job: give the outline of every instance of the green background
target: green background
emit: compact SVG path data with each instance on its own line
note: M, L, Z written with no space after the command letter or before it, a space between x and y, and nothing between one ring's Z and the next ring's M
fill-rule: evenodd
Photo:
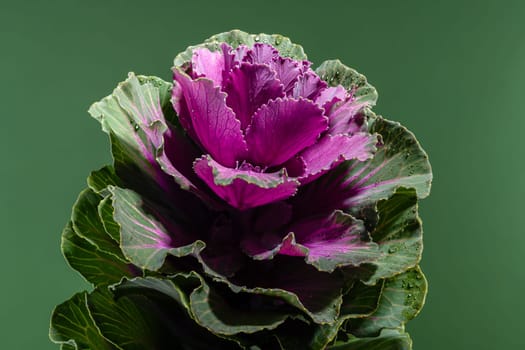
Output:
M524 219L525 175L523 135L525 125L525 1L227 1L23 1L2 1L0 7L1 195L1 210L0 349L57 349L47 338L49 316L53 306L88 286L67 266L59 251L60 233L88 173L110 161L108 143L97 122L87 115L88 105L109 93L131 71L169 78L172 58L190 44L198 43L215 33L237 28L250 32L282 33L303 46L316 66L324 59L337 58L364 73L380 93L377 112L400 122L414 131L431 158L435 178L432 196L422 202L421 210L425 225L425 250L422 265L431 285L427 303L420 316L408 325L416 350L449 349L520 349L524 345L525 239Z

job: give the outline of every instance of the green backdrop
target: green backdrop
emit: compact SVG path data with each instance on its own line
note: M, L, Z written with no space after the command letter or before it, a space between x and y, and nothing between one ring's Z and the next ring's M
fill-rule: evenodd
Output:
M131 71L169 78L173 55L215 33L237 28L251 32L280 33L303 45L313 63L336 57L365 74L380 94L377 112L412 129L430 155L435 177L432 196L422 202L421 209L425 225L425 250L422 264L431 285L426 305L419 317L408 325L416 350L493 349L520 349L524 345L525 235L523 220L525 189L525 148L523 144L525 125L525 2L519 1L240 1L78 1L2 1L0 7L1 184L1 216L0 349L58 349L47 340L49 315L54 305L88 286L67 266L59 251L60 233L89 172L110 161L107 138L86 112L89 105L111 91Z

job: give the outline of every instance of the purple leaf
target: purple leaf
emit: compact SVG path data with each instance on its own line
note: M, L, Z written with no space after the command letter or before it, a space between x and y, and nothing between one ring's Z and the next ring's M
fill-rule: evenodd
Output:
M358 113L369 104L365 101L354 101L351 97L344 102L336 103L329 113L327 114L329 118L329 128L328 132L332 135L350 133L354 133L366 130L366 124L364 121L363 115Z
M298 100L285 98L272 101L262 107L253 115L252 122L246 132L246 139L248 146L250 159L256 164L270 167L280 165L305 148L315 143L319 136L327 127L327 119L323 116L323 112L318 106L311 102L303 99Z
M307 183L312 181L345 160L349 160L354 159L358 161L364 161L372 158L376 149L377 139L377 135L371 135L367 133L360 133L351 136L345 135L337 135L335 136L327 135L323 137L315 144L307 148L301 153L301 157L306 165L305 176L301 178L302 183Z
M195 162L194 169L198 176L221 198L234 207L242 210L263 205L288 198L294 195L297 189L298 182L281 173L262 173L251 170L243 170L224 167L209 156L205 156Z
M192 129L201 145L219 162L225 166L235 166L237 160L241 160L246 152L246 144L241 129L239 120L237 120L232 110L226 104L226 94L220 91L219 87L214 87L212 81L204 78L194 80L178 69L174 70L175 85L179 84L181 88L173 90L174 107L179 109L181 105L178 101L184 99L191 118Z
M323 81L311 70L307 70L306 72L299 76L299 77L293 88L292 96L295 98L301 97L312 100L315 100L320 93L322 89L326 88L327 84Z
M332 107L336 102L345 100L347 93L346 89L342 85L338 85L334 87L328 87L322 90L317 98L316 97L315 103L323 107L328 115Z
M204 77L214 82L214 86L218 87L222 86L224 64L224 55L219 51L211 51L205 48L200 48L193 51L192 62L192 78Z
M273 46L263 43L255 43L253 47L247 52L246 56L246 60L253 63L258 64L269 64L275 59L279 57L279 53Z
M276 74L268 65L243 63L238 67L233 68L225 85L224 91L228 95L226 101L229 107L233 109L237 118L241 123L241 129L244 130L250 124L253 113L262 105L269 100L284 96L283 87L280 82L276 79Z
M273 259L276 255L301 256L305 257L307 263L312 265L321 271L333 272L337 267L346 266L358 266L364 263L370 263L376 261L381 255L376 244L372 242L365 229L362 221L356 219L351 216L340 211L336 211L327 217L315 217L299 221L293 224L287 229L288 233L279 241L276 234L251 235L243 241L243 248L245 252L257 260Z
M269 64L276 73L278 79L284 87L284 91L288 97L291 93L293 88L298 78L301 73L301 69L297 61L287 57L279 57Z

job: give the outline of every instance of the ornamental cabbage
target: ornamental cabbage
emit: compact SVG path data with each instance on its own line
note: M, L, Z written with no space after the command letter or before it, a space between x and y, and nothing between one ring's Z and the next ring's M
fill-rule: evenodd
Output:
M80 194L62 236L62 250L69 264L94 286L94 291L78 293L53 311L50 338L64 349L411 349L411 341L403 326L423 308L427 283L418 265L422 251L422 225L418 215L418 199L428 196L432 177L429 160L412 133L399 124L372 113L378 95L363 75L335 60L326 61L313 70L301 47L279 35L252 35L237 30L213 36L200 45L190 47L175 58L171 83L155 77L130 74L110 95L92 105L89 111L109 136L114 163L90 174L87 189Z

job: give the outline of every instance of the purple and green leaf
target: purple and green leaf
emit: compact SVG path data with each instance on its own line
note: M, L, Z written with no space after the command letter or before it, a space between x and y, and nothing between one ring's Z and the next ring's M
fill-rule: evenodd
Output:
M130 262L142 268L155 271L161 268L168 254L180 257L198 253L205 246L204 242L198 240L196 235L192 236L185 228L175 221L176 213L170 213L167 209L148 201L132 190L115 187L111 187L112 198L114 211L114 218L120 227L120 239L122 252Z

